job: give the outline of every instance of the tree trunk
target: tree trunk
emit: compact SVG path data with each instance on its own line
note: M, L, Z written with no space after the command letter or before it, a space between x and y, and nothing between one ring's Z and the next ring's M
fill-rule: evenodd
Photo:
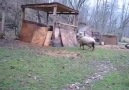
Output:
M2 11L2 20L1 27L0 38L4 38L5 34L4 26L5 22L5 11Z

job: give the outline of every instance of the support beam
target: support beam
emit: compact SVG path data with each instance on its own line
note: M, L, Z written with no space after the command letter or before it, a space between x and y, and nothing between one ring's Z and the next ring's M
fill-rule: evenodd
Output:
M53 33L56 33L55 32L56 20L57 7L54 7L53 12ZM53 38L55 38L54 34L53 34Z
M73 18L73 25L76 25L76 15L74 15Z
M64 14L73 15L71 14L75 15L78 15L78 13L66 12L57 12L57 14ZM54 14L50 12L49 14Z
M78 27L77 29L78 26L78 15L74 15L73 25L77 26L75 29L75 32L78 32Z
M22 8L21 17L22 20L26 19L25 18L25 8Z
M57 7L54 7L53 12L53 28L55 28L56 18Z
M47 12L47 20L46 24L48 25L49 19L49 12Z
M22 8L21 15L21 19L20 19L18 28L19 30L17 34L17 37L15 38L18 38L20 33L22 30L22 24L24 19L25 21L25 8Z

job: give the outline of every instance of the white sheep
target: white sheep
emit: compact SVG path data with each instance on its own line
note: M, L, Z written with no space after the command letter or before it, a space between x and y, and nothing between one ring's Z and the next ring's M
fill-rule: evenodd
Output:
M79 44L80 44L80 49L82 45L84 50L84 45L88 46L88 47L92 48L92 52L94 50L95 46L95 39L94 38L89 36L85 36L81 33L77 33L76 37Z
M128 50L129 48L129 44L126 44L125 46Z

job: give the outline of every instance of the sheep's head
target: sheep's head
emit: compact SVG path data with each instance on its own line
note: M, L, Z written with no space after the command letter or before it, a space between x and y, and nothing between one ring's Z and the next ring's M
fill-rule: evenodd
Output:
M76 34L76 38L80 38L83 37L83 33L80 32Z

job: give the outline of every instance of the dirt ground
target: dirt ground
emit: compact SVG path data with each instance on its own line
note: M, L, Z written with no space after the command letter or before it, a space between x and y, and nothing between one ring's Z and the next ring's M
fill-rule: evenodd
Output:
M102 45L104 46L99 46L97 47L107 49L120 50L125 50L125 51L129 49L126 49L124 45Z
M54 48L50 47L43 47L35 45L28 43L22 42L18 40L10 39L0 39L0 47L5 47L11 49L25 49L36 54L43 55L43 54L51 56L59 57L63 57L74 58L79 56L80 54L76 52L71 52L64 50L66 49L60 49L62 50L58 49L55 50Z
M18 40L12 39L0 39L0 47L6 47L10 49L24 49L28 50L37 54L45 54L51 56L66 57L70 57L74 58L79 56L80 55L79 52L71 52L67 51L64 49L56 49L56 50L51 47L43 47L28 43L22 42ZM124 45L105 45L103 46L97 45L96 48L110 49L115 50L119 50L126 51L128 52L129 50L124 47Z

